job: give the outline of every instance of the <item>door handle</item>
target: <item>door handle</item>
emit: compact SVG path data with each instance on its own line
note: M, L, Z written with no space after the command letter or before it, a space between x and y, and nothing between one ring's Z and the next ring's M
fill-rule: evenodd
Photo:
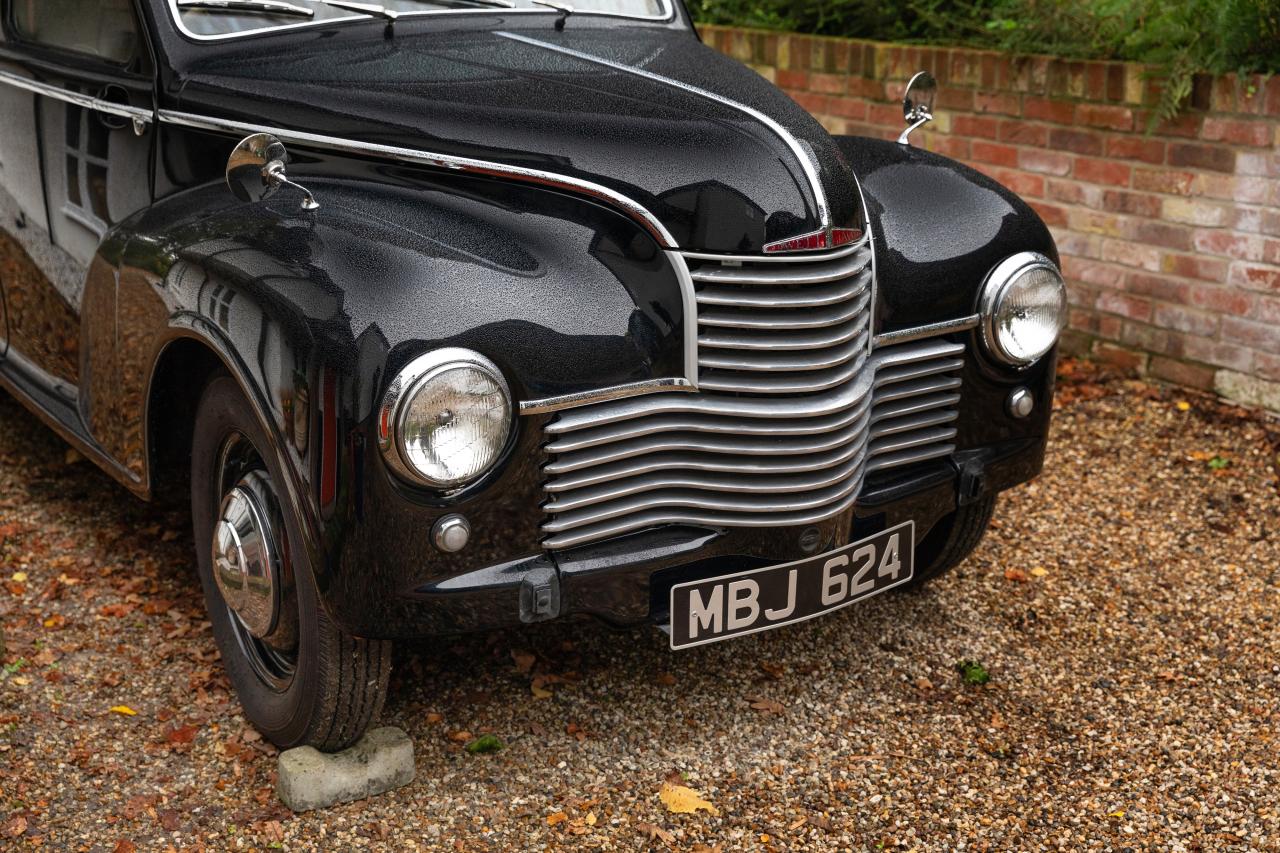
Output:
M136 133L140 136L145 130L145 123L132 120L130 116L118 114L99 107L95 112L100 123L105 127L111 130L120 130L132 125ZM121 86L114 84L108 84L97 95L96 100L101 104L110 104L125 107L131 107L128 92Z

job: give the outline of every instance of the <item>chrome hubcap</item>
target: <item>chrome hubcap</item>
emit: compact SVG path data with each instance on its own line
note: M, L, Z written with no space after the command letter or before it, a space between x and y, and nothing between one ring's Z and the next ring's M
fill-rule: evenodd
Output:
M269 637L277 624L279 613L279 555L265 504L269 496L269 487L259 472L249 472L224 496L213 537L213 560L215 579L225 601L250 633L261 640Z
M274 690L284 691L293 680L298 646L298 606L284 518L270 478L261 457L246 437L236 432L225 441L219 457L218 493L222 497L212 535L211 551L214 580L229 613L238 644L259 678Z

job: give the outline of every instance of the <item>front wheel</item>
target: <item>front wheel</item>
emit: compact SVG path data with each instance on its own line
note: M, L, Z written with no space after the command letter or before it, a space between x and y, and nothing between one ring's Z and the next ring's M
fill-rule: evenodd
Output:
M984 536L992 519L997 499L995 494L989 494L972 503L959 507L951 514L937 522L916 549L916 567L911 586L918 587L943 574L960 563L974 551Z
M225 666L248 719L264 736L283 749L305 744L328 751L344 748L358 739L380 711L386 695L390 664L391 643L353 637L331 622L320 603L306 549L293 544L303 542L298 521L283 495L284 470L250 405L231 376L218 375L207 385L197 408L191 456L192 515L199 570L213 632Z

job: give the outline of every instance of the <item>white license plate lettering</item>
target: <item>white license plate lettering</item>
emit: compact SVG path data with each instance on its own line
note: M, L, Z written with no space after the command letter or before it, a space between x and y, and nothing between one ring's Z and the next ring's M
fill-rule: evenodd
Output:
M671 646L679 648L713 642L809 619L911 580L913 569L914 522L905 522L871 537L850 544L833 552L786 564L674 585L670 592Z

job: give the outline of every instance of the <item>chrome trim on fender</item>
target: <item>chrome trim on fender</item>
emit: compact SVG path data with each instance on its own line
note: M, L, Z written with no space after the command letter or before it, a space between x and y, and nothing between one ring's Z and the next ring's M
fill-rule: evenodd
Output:
M111 102L89 95L62 88L0 70L0 82L28 91L96 111L131 119L136 123L149 124L154 120L152 110Z
M670 377L636 382L576 393L519 402L518 406L520 415L528 415L546 413L601 402L667 391L697 391L696 387L683 377Z
M495 35L519 42L573 57L668 85L716 102L745 113L768 127L788 147L799 162L813 193L821 228L829 234L833 224L828 202L814 163L799 140L774 119L751 107L705 89L633 66L623 64L587 53L560 46L525 36L499 30Z
M966 317L887 332L874 336L873 347L902 343L977 327L981 321L981 317L978 313Z
M540 170L457 156L436 154L421 150L346 139L311 133L162 109L157 112L162 123L202 130L227 132L243 136L263 132L272 134L283 142L363 157L376 156L413 164L430 166L473 174L507 177L525 182L566 189L607 202L644 226L663 248L676 248L675 239L658 218L638 203L616 191L592 182Z

